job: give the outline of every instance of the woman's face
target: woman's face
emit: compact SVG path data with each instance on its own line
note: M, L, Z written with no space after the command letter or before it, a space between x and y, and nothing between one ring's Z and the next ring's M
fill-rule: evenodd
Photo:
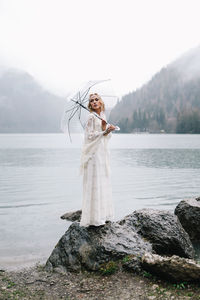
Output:
M98 95L92 95L90 98L90 104L93 110L99 110L97 109L101 108L101 103L99 98Z

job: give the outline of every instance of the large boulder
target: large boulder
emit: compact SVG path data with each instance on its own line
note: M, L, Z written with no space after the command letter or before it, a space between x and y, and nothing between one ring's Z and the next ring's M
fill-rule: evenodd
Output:
M183 200L177 205L175 209L175 213L178 217L180 221L180 222L185 230L189 235L191 240L196 242L200 242L200 198L196 198L198 199L187 199Z
M158 255L150 253L145 253L143 257L142 258L142 263L141 261L142 266L145 270L149 271L154 274L176 282L187 281L187 282L192 281L200 281L200 265L195 262L194 260L190 259L183 258L174 255L170 257L165 257Z
M166 255L177 255L183 257L190 258L194 258L194 249L188 235L183 228L178 219L175 215L168 211L155 210L151 209L143 209L141 210L135 211L131 214L127 216L119 222L122 225L126 224L128 227L132 227L134 231L149 241L152 245L153 249L157 254Z
M90 270L98 270L103 263L113 260L117 260L122 258L127 255L135 255L141 257L146 252L151 252L152 248L151 244L136 233L131 227L113 222L113 223L110 222L103 226L94 227L96 226L83 227L78 223L74 221L59 241L46 263L46 269L50 271L56 268L59 269L59 268L67 270L77 271L83 268Z

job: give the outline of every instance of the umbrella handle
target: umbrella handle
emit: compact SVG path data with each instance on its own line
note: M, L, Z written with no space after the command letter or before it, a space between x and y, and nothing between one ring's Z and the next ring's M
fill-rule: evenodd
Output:
M113 131L120 131L120 127L118 126L112 125L114 126L115 126L115 130ZM107 125L111 125L112 124L107 123Z
M115 131L120 131L120 127L119 126L115 126Z

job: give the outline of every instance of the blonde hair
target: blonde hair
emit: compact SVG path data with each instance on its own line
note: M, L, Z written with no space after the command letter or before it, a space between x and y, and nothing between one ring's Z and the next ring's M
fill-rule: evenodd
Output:
M101 96L96 93L91 94L89 96L89 100L88 107L91 113L93 111L92 107L90 103L91 97L94 95L96 95L100 101L101 105L101 111L105 111L105 105L101 97L99 97Z

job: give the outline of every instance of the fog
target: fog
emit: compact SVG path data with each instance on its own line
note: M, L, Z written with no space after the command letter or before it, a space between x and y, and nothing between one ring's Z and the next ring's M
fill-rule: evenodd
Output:
M163 67L179 57L184 52L199 45L199 30L200 26L199 9L199 1L193 0L171 0L167 1L153 0L149 1L145 0L117 0L102 1L94 0L58 0L28 0L20 0L16 1L10 0L0 0L0 65L19 68L31 74L47 89L64 97L70 90L88 80L111 78L116 93L119 97L141 86Z
M199 13L199 1L175 0L164 1L156 0L147 1L127 0L101 0L75 0L71 1L59 0L28 0L0 0L0 108L0 132L60 132L60 121L67 97L74 90L78 89L85 81L111 78L115 96L115 100L106 104L108 116L112 106L124 95L136 90L145 84L158 72L164 67L170 65L177 68L185 81L199 75L200 66L199 35L200 22ZM72 121L72 127L76 130L77 122Z
M187 81L200 77L200 46L199 46L195 48L189 51L188 51L184 54L177 60L171 64L174 68L175 66L179 72L182 76L183 80Z

